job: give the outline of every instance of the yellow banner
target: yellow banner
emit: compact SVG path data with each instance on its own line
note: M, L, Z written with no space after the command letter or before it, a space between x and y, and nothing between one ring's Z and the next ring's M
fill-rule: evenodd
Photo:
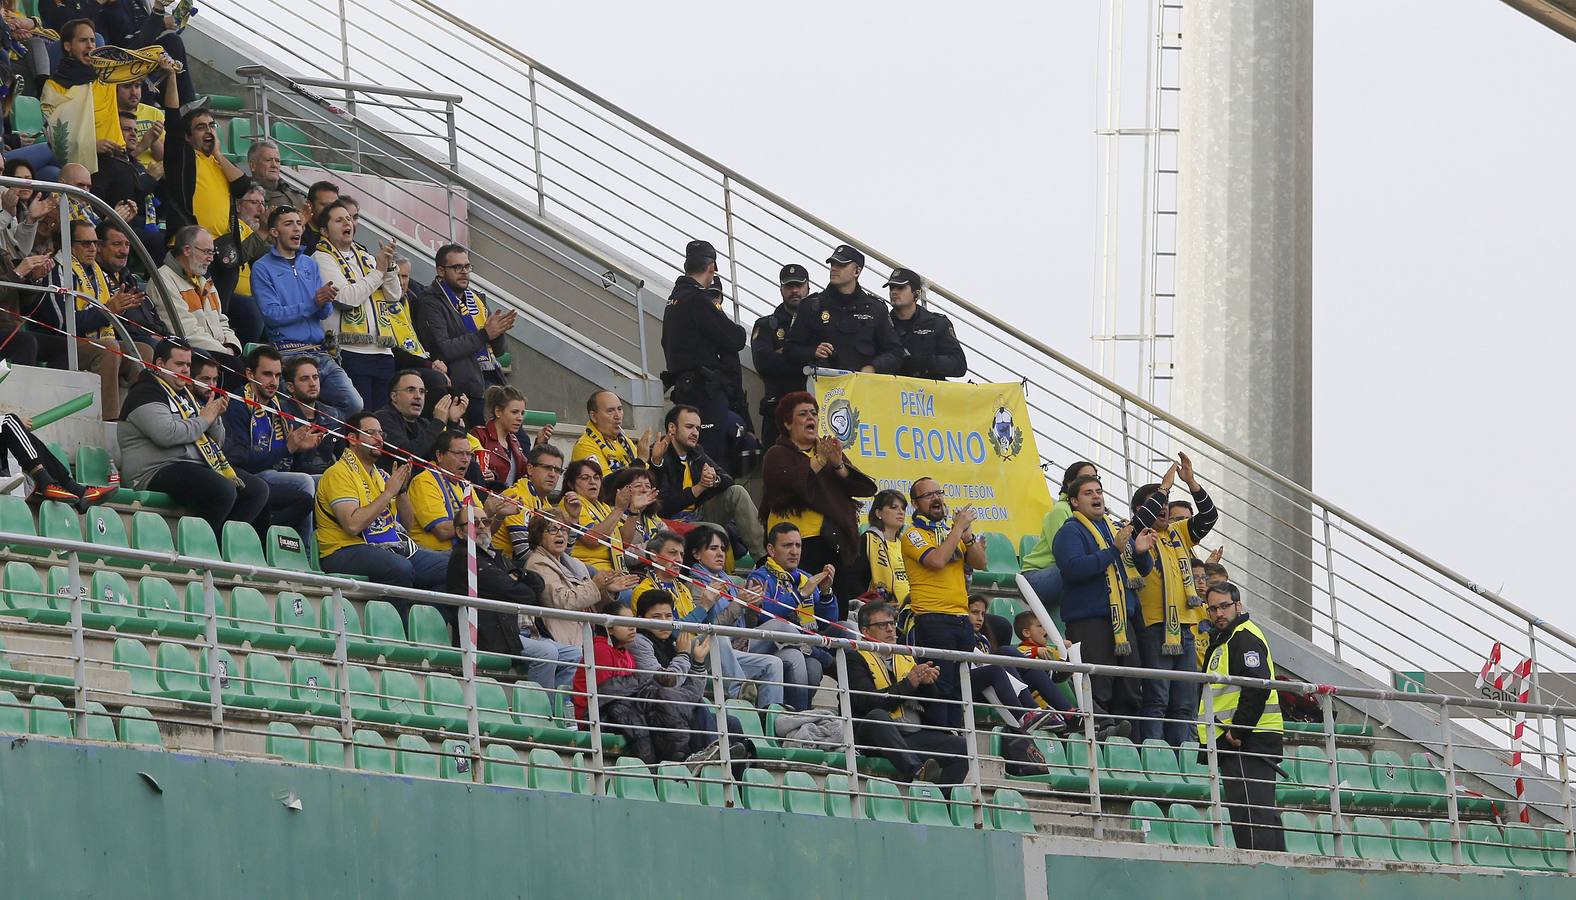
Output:
M970 384L870 374L816 378L815 387L820 406L821 431L839 439L852 462L882 487L898 490L907 497L911 482L930 477L942 483L950 513L971 504L977 513L976 532L996 532L1010 536L1015 553L1024 535L1037 534L1052 502L1039 460L1022 384Z

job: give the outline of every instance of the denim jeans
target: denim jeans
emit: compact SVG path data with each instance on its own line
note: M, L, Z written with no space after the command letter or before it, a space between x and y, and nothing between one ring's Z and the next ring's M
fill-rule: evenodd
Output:
M1031 570L1022 573L1029 584L1047 610L1059 608L1063 593L1063 581L1058 568L1053 565L1043 569Z
M306 538L312 529L316 482L312 476L305 473L265 470L255 474L270 487L269 508L273 524L288 526L295 529L301 537Z
M318 366L321 387L320 402L335 407L345 419L364 408L363 400L349 376L333 357L321 351L296 351L282 354L286 360L300 356L310 358ZM378 398L374 398L374 403L378 403Z
M358 394L362 397L365 404L377 409L387 402L392 380L396 371L393 353L372 354L354 353L342 349L339 359L340 363Z
M528 679L546 688L566 688L571 685L576 668L574 664L581 661L584 652L580 647L556 642L551 640L532 637L522 632L520 636L522 647L521 655L531 661L526 664Z
M1163 739L1173 746L1180 746L1183 742L1194 739L1198 700L1198 685L1190 682L1150 679L1142 682L1141 714L1143 718L1139 724L1139 739ZM1190 672L1197 671L1194 638L1191 626L1182 625L1180 655L1163 654L1165 624L1158 623L1140 629L1137 634L1140 663L1144 668ZM1163 716L1167 721L1156 721Z
M802 645L789 644L779 645L771 640L757 639L749 643L748 648L751 653L773 655L782 661L785 681L783 704L790 709L798 711L809 710L813 696L824 675L823 661L811 652L816 649ZM799 629L782 619L774 619L760 624L760 630L797 633Z
M729 697L737 696L741 686L739 679L746 678L757 682L756 706L763 709L783 702L784 667L782 661L774 655L736 651L729 640L717 635L711 640L712 655L715 659L717 670L728 682L725 689Z
M974 631L969 617L934 613L923 613L915 616L912 632L912 643L917 646L966 652L975 649ZM959 663L942 660L932 660L941 672L935 682L924 689L924 694L937 700L958 701L962 699ZM922 719L926 725L955 729L963 727L963 707L955 703L929 702L924 704Z
M342 548L321 559L323 572L361 575L378 584L441 591L447 590L447 572L449 555L420 547L410 558L387 547L369 544L360 544ZM413 602L399 597L389 596L384 598L399 611L402 620L408 625L408 611ZM437 607L452 629L457 625L456 607L445 604Z

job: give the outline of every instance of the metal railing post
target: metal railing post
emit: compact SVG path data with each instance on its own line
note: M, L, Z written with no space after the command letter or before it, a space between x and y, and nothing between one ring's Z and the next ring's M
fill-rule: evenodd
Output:
M1200 708L1206 711L1205 723L1205 741L1206 761L1209 778L1209 798L1212 822L1212 833L1215 847L1224 847L1225 814L1222 808L1221 774L1218 745L1220 733L1219 726L1213 713L1214 707L1212 695L1208 704L1201 704ZM1217 686L1213 683L1203 683L1200 690L1213 691Z
M973 809L974 827L979 830L984 828L983 788L977 742L975 707L972 697L972 685L970 667L967 663L959 663L960 691L963 703L964 727L968 759L968 773L969 783L973 789Z
M224 726L221 668L217 614L218 605L214 575L211 569L205 569L203 575L203 588L204 636L208 663L209 683L210 719L215 731L214 738L215 752L224 752ZM223 677L228 678L230 673L225 672Z
M1464 864L1461 843L1461 825L1459 815L1454 755L1454 741L1447 699L1440 700L1440 717L1443 741L1443 762L1446 781L1447 814L1450 825L1450 838L1452 861L1455 865Z
M729 279L730 296L733 308L733 318L736 322L740 320L740 308L738 292L737 267L732 205L732 188L730 175L724 174L722 181L723 197L724 201L725 229L730 274Z
M527 66L528 94L534 165L539 217L545 217L545 185L542 167L542 153L536 82L536 71L534 66Z
M74 732L79 735L84 733L87 712L85 657L85 637L83 627L83 588L79 556L77 552L73 551L68 554L68 581L70 593L70 614L71 644L73 659L73 690Z
M851 805L855 819L860 818L859 801L860 793L858 785L857 750L848 675L847 651L840 648L834 654L840 716L842 720L844 740L845 769L848 779Z
M352 702L349 681L347 622L344 606L346 602L341 589L335 587L328 598L334 609L332 620L334 624L335 658L338 669L337 681L341 698L340 711L340 730L343 743L343 768L354 769L354 724L352 718Z
M1129 416L1127 408L1127 401L1125 397L1119 397L1119 412L1122 441L1124 469L1127 491L1131 492L1135 483L1134 478L1133 463L1130 446L1129 423Z
M1341 823L1340 782L1338 771L1333 702L1329 693L1318 694L1323 725L1325 746L1329 759L1328 766L1330 789L1331 826L1335 852L1335 856L1339 858L1345 855L1345 837Z
M1088 746L1086 757L1091 812L1093 817L1092 827L1094 837L1099 839L1104 837L1103 818L1103 799L1100 791L1098 758L1099 752L1090 677L1080 672L1074 674L1075 691L1079 696L1079 707L1087 712L1083 715L1084 738Z
M588 623L582 623L582 644L583 662L586 667L587 718L591 739L591 757L593 765L592 780L592 795L602 795L605 789L605 757L599 707L594 643L592 625Z
M458 176L459 156L457 142L457 127L455 103L448 99L445 103L445 120L449 167L451 172ZM449 238L451 242L456 240L455 195L453 179L445 179L444 185Z
M1328 507L1321 507L1323 527L1325 563L1327 579L1327 587L1330 609L1331 635L1334 657L1337 663L1342 663L1342 645L1340 635L1338 605L1336 594L1336 577L1334 571L1332 540L1332 533Z
M1543 704L1538 661L1538 646L1535 622L1527 621L1526 628L1529 650L1528 654L1530 689L1529 698L1532 703ZM1547 721L1545 715L1541 712L1537 714L1538 751L1540 762L1547 759ZM1546 764L1539 767L1547 771Z
M731 752L731 734L727 720L726 691L720 665L711 668L713 696L717 711L716 716L719 745L719 757L724 773L724 794L725 806L734 807L737 802L737 789L733 776ZM724 636L713 635L711 639L726 641L731 639Z
M79 370L79 353L77 333L76 298L74 294L74 280L71 232L71 206L78 201L70 196L63 196L59 212L60 228L60 249L57 259L60 268L61 298L64 305L63 316L66 327L66 346L68 370L74 372Z
M1558 762L1557 768L1561 784L1561 796L1563 808L1565 838L1564 842L1565 870L1568 874L1576 874L1576 816L1573 816L1573 804L1571 778L1572 774L1570 769L1565 736L1568 720L1562 717L1556 717L1555 721Z
M634 297L636 308L636 324L640 369L642 376L650 373L643 298L644 280L642 279L635 284Z

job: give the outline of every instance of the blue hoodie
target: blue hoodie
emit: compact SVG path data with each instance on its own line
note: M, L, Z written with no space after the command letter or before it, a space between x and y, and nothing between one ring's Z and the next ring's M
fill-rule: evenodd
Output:
M322 323L333 311L334 303L316 304L315 295L323 285L321 273L315 260L300 249L292 259L285 259L276 248L253 263L251 276L253 295L265 319L268 339L283 353L309 348L321 349L324 342L324 329Z
M778 577L764 563L748 575L747 582L760 582L762 595L761 612L813 632L818 631L822 622L837 622L837 600L830 590L814 589L809 598L802 598L786 580ZM807 599L817 620L807 624L800 620L800 599ZM802 570L795 568L789 574L801 582L809 576Z
M1105 573L1111 565L1119 565L1120 553L1107 520L1103 516L1093 524L1102 531L1107 547L1098 549L1094 538L1075 515L1065 522L1053 538L1052 551L1065 586L1060 608L1065 623L1093 619L1108 619L1110 615L1109 593ZM1135 629L1141 625L1139 599L1133 588L1125 588L1129 619ZM1146 576L1152 568L1150 554L1135 555L1134 564L1139 576Z

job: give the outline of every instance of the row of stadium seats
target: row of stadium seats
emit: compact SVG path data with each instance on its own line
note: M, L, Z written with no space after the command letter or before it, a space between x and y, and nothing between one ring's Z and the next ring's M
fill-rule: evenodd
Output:
M139 706L124 706L118 719L111 716L102 704L89 701L80 734L75 727L72 713L57 697L43 694L34 695L27 703L23 703L10 691L0 690L0 734L27 734L43 737L126 743L130 745L163 746L163 741L158 726L147 709Z

